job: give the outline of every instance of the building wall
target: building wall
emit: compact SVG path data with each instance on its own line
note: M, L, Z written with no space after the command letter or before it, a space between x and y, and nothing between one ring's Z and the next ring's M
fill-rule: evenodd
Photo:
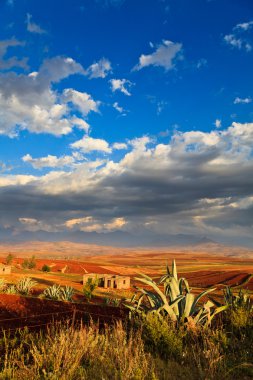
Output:
M85 284L88 280L90 278L93 280L98 279L99 281L99 287L107 288L124 289L128 289L130 286L130 277L126 276L113 275L103 274L97 274L92 273L88 274L84 274L83 277L83 284Z
M11 266L0 266L0 274L10 274L11 272Z

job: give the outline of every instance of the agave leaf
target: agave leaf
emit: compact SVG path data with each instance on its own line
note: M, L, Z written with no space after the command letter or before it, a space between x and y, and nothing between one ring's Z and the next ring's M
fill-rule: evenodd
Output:
M157 306L158 307L162 306L161 305L161 300L152 292L142 288L138 288L137 286L137 289L144 295L142 296L147 296L148 299L150 303L151 307Z
M175 259L173 259L172 266L172 276L176 279L174 280L178 281L177 271Z
M172 277L169 285L171 290L171 295L172 301L177 298L180 294L180 292L177 280L173 277Z
M212 297L209 296L209 298L213 303L216 307L219 307L224 305L222 304L216 300Z
M217 307L211 315L210 317L210 321L212 320L214 316L221 312L226 310L228 307L228 305L224 305L220 307Z
M182 315L183 319L190 316L191 314L192 306L194 302L195 298L195 296L191 293L187 293L185 297L185 304L184 311L182 311L183 317Z
M215 306L213 302L209 300L204 304L204 308L210 308L214 306Z
M203 309L201 309L197 312L199 313L193 318L195 323L198 324L200 319L201 318L203 313Z
M196 297L194 302L192 306L191 314L195 312L194 311L199 300L204 296L209 293L214 291L215 290L217 289L215 288L210 288L212 289L208 289L202 292Z
M153 282L149 277L148 279L144 278L134 278L137 280L152 287L160 297L163 303L166 305L168 304L168 301L165 295L159 288L155 282ZM144 276L147 277L149 276Z
M181 295L183 292L183 286L184 286L187 293L190 293L190 289L188 281L184 278L180 278L179 283L179 290Z

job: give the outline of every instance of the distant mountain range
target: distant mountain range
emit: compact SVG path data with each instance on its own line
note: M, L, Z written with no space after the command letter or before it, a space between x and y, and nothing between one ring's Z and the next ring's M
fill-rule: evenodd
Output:
M0 243L13 243L33 241L50 242L58 242L67 241L75 243L89 244L93 244L101 246L124 247L128 248L141 247L186 247L190 246L199 247L203 245L207 246L208 245L214 247L222 246L243 247L253 249L253 240L249 239L248 240L244 239L242 244L238 242L237 237L230 237L228 241L223 240L218 242L207 236L184 234L176 234L172 235L160 234L150 232L136 231L136 233L132 233L125 231L117 231L105 233L74 231L52 232L48 232L40 230L32 232L30 231L15 232L10 228L0 229Z
M41 231L31 232L27 231L19 234L13 234L13 230L5 230L3 235L0 229L0 242L9 242L42 241L48 242L67 241L80 243L95 244L106 246L135 247L138 246L148 247L152 246L154 247L177 246L194 245L210 243L217 243L206 237L197 237L190 235L181 234L173 235L159 235L150 233L150 234L141 235L133 234L123 231L118 231L107 233L73 231L69 232L49 232Z

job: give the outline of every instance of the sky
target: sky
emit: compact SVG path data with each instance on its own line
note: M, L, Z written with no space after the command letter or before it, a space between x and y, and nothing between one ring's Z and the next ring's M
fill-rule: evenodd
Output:
M253 74L253 4L251 0L23 0L0 0L0 239L12 241L35 238L49 240L59 239L115 243L151 244L166 244L177 241L196 241L206 238L226 244L253 246Z

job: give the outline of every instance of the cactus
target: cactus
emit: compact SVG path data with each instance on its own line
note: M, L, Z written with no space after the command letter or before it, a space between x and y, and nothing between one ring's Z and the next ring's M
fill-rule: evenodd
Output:
M28 277L25 277L21 279L20 280L16 285L17 292L22 295L29 295L31 291L31 290L37 283L37 282L32 280L32 279Z

